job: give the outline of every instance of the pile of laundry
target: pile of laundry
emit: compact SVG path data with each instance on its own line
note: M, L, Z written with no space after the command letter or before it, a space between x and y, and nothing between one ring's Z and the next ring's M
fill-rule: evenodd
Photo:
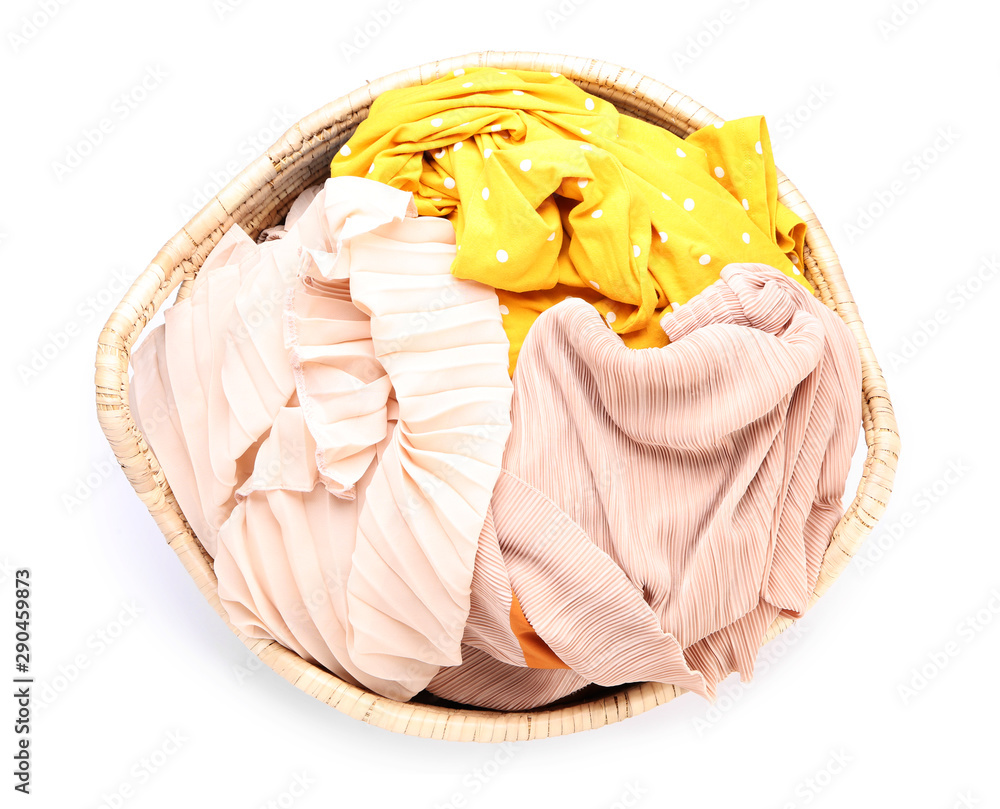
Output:
M132 353L131 410L199 541L213 558L220 598L234 626L251 637L270 638L348 682L401 701L425 691L458 703L502 710L537 708L593 684L667 682L709 697L732 671L749 680L765 630L779 614L798 618L808 605L832 531L843 514L842 496L861 425L861 371L856 343L847 325L815 296L802 271L806 223L778 201L776 172L764 118L753 117L711 125L684 138L625 114L556 73L482 68L457 71L426 84L385 92L332 159L330 179L299 194L283 222L253 239L235 224L208 255L185 297Z

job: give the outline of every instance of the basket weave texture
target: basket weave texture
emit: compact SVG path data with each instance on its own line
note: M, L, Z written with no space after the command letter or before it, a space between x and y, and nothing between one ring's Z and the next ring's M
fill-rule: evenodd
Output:
M527 52L477 52L434 62L380 78L304 117L239 174L165 245L126 293L101 332L97 349L95 382L99 422L127 478L207 600L237 636L268 665L295 686L352 717L392 731L427 738L497 742L550 737L608 725L669 701L684 690L660 683L645 683L580 693L575 702L524 712L499 712L414 702L397 702L359 688L306 661L274 641L248 638L230 625L219 600L212 561L188 525L153 454L135 425L128 403L129 354L140 333L175 288L178 301L189 295L191 281L214 246L234 223L254 238L264 229L280 222L302 190L327 178L332 157L367 114L374 99L387 90L430 81L458 68L483 67L560 72L588 92L611 102L622 112L666 128L681 137L722 119L692 99L651 78L619 66L587 58ZM862 370L862 414L867 454L855 496L833 533L810 605L826 592L885 511L898 461L899 435L887 388L837 257L814 212L790 180L779 169L779 199L807 223L804 273L819 297L843 319L856 339ZM786 628L792 620L778 617L765 635L765 643Z

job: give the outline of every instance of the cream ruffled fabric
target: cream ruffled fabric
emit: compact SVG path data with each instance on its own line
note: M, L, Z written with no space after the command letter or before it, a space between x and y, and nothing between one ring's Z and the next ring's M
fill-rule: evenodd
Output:
M415 216L411 195L361 178L336 178L295 202L285 228L258 246L234 226L207 259L188 298L166 311L166 323L134 353L133 407L183 509L215 563L220 598L237 628L254 637L271 637L344 678L401 700L421 691L441 666L459 664L477 544L510 428L511 384L507 370L507 346L495 293L490 287L451 276L455 232L445 219ZM172 401L167 419L147 417L159 403Z

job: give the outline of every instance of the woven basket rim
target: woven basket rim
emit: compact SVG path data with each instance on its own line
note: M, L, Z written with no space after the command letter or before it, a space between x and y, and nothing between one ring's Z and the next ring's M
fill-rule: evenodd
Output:
M162 247L115 308L98 338L95 377L98 420L127 478L208 602L247 647L290 683L348 715L388 730L426 738L499 742L550 737L603 726L643 713L685 691L664 683L631 684L586 701L528 711L506 712L395 701L347 683L273 641L249 638L230 624L218 597L212 561L190 529L156 460L133 421L128 402L128 368L131 349L142 330L176 287L178 301L190 293L190 284L208 253L234 222L255 236L271 220L280 220L300 188L284 193L281 183L308 182L307 168L328 161L366 115L373 100L387 90L430 81L458 68L490 67L558 72L623 111L665 127L682 136L722 119L681 92L638 72L596 59L535 52L482 51L456 56L388 74L318 108L288 129L272 146L238 174ZM809 608L827 591L885 510L892 487L899 450L898 430L886 385L835 252L815 214L791 181L778 169L779 199L807 222L805 274L823 301L837 312L855 335L862 367L862 411L867 453L856 495L832 534ZM793 622L781 616L768 627L764 644Z

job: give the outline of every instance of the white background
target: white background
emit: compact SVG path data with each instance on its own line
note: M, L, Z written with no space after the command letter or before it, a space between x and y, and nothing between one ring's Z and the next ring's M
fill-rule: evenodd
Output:
M13 677L13 568L32 568L34 709L32 795L12 793L13 699L3 706L1 805L59 807L280 806L664 806L1000 806L996 735L1000 557L996 519L996 358L998 217L997 7L983 2L733 0L708 3L574 2L439 3L399 0L388 24L353 54L343 47L385 2L342 3L186 0L160 4L7 0L0 15L3 179L0 183L4 442L0 672ZM755 683L726 682L715 710L692 694L616 726L509 748L422 740L389 733L343 716L264 669L209 608L120 472L95 421L93 361L98 331L129 283L213 190L305 114L379 76L439 58L485 49L569 53L625 64L683 91L726 118L765 114L778 163L811 202L838 250L896 406L904 448L889 511L846 572L793 634L764 650ZM60 169L103 117L114 125L75 169ZM121 101L147 78L147 96L132 109Z

